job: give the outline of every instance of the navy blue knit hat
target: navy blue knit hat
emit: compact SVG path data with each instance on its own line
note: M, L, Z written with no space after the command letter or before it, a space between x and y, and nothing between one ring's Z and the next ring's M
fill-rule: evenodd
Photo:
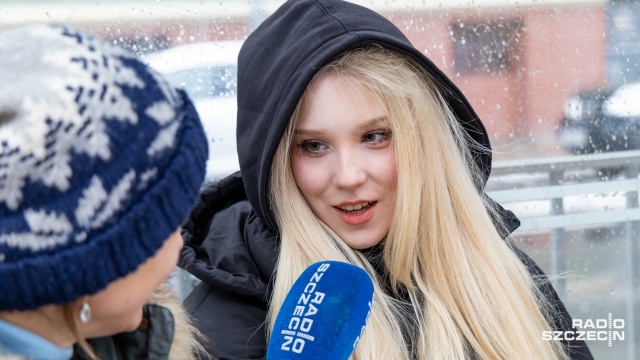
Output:
M103 289L111 282L130 273L155 253L184 220L194 204L204 177L208 145L195 108L183 91L172 88L162 77L125 50L85 33L60 26L28 25L0 32L0 175L0 310L29 310L48 304L64 304Z

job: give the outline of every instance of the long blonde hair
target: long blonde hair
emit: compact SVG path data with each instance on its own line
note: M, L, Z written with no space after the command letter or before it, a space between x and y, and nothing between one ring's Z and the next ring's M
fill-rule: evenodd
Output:
M492 219L498 218L482 193L483 181L469 149L482 150L470 140L451 111L436 84L423 69L409 58L375 45L346 53L317 73L315 80L329 73L370 90L387 109L397 164L397 200L390 229L384 241L383 256L388 278L381 279L363 254L346 246L337 235L314 215L296 185L290 166L291 140L297 116L310 92L304 94L280 143L273 160L270 199L280 230L281 242L273 295L269 307L268 324L272 330L276 315L289 289L302 271L312 263L328 259L348 262L364 268L374 280L375 298L371 316L353 359L460 359L475 356L481 359L566 359L567 355L559 342L542 340L542 332L551 329L552 310L526 268L500 236ZM398 288L406 293L409 301L398 300ZM389 295L383 288L393 289Z

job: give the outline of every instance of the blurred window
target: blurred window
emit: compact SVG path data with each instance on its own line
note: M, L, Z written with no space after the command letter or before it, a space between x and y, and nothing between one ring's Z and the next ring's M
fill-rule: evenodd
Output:
M513 67L515 55L514 46L517 40L520 21L479 22L475 23L457 22L450 26L453 43L454 69L461 74L484 73L502 73L510 71Z

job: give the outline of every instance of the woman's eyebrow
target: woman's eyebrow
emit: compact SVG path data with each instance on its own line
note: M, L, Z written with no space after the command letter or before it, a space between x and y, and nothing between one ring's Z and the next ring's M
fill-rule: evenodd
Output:
M379 117L367 121L357 127L359 131L360 130L368 129L372 127L377 126L381 124L386 124L388 120L387 115ZM297 135L318 135L325 134L328 132L324 129L320 130L308 129L300 128L296 128L293 132Z
M370 120L362 124L363 125L358 126L358 129L362 130L371 128L372 127L377 126L381 124L385 124L385 126L388 122L388 119L386 115L385 116L381 116Z
M322 130L304 129L300 129L296 128L294 131L295 135L317 135L326 134L327 132L326 130Z

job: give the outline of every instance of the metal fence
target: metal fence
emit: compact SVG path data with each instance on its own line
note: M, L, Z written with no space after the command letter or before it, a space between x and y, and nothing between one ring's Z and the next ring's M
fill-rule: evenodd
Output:
M541 251L548 254L548 274L563 301L569 297L565 276L572 254L567 252L567 243L571 240L570 233L576 229L600 229L615 226L622 228L615 237L616 251L623 249L622 259L626 264L617 276L625 279L626 285L618 291L626 294L626 302L624 311L611 303L608 311L626 312L624 329L626 346L618 345L618 352L588 341L589 346L600 351L600 358L621 358L636 359L639 354L638 347L638 309L640 269L640 250L639 231L640 209L638 205L638 192L640 188L640 150L599 154L507 161L495 163L487 189L490 196L508 209L517 208L516 213L523 223L514 234L515 238L533 233L545 233L548 237L548 249ZM584 281L589 281L589 269L585 268ZM603 301L607 301L607 294L603 292ZM571 303L567 306L573 315ZM572 206L567 204L571 198Z

